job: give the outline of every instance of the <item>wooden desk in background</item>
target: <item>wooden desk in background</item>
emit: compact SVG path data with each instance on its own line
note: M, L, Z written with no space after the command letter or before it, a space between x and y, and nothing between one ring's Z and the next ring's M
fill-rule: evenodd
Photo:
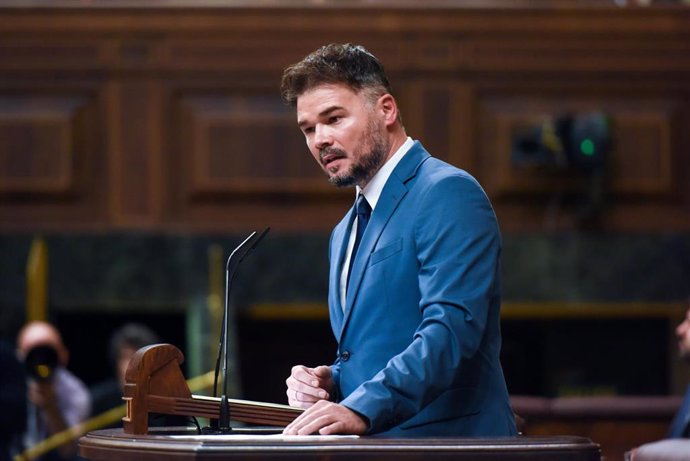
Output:
M682 400L682 396L604 396L547 398L526 396L511 396L511 403L513 410L519 417L519 430L527 437L547 437L565 434L588 438L600 445L602 458L608 461L623 461L626 452L640 445L662 439L666 436L672 419Z

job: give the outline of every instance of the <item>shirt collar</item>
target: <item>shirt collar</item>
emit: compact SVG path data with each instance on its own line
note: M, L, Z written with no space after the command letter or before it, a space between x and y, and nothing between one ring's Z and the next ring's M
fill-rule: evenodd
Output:
M414 142L410 137L407 137L406 141L402 144L392 157L383 165L366 186L363 190L358 185L356 188L356 194L362 193L371 207L372 210L374 210L384 187L388 179L397 165L403 157L410 149L413 146Z

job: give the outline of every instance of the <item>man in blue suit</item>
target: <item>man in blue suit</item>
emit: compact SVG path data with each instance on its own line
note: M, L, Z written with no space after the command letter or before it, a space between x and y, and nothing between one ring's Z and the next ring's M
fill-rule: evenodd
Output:
M687 390L682 404L677 412L669 430L669 438L685 438L690 437L690 385ZM690 309L688 309L684 321L679 324L676 329L676 334L678 341L679 356L684 360L690 362Z
M407 136L386 75L377 59L361 46L326 45L284 71L281 88L283 99L296 107L298 125L306 139L309 150L335 186L356 186L357 202L331 234L329 301L331 325L339 345L334 365L317 367L295 366L286 382L289 403L307 410L284 430L284 434L385 434L389 436L508 436L517 433L499 358L501 343L499 321L501 293L500 255L501 245L498 223L488 199L474 177L429 155L422 145Z

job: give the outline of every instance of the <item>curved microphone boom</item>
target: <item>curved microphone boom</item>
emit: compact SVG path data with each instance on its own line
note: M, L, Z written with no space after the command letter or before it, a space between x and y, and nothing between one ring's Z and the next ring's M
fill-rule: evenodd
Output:
M221 397L220 410L219 418L216 422L212 421L210 428L205 428L205 433L227 433L232 431L230 424L230 417L228 401L228 366L229 324L230 320L229 309L229 299L230 289L240 263L252 252L269 231L271 227L268 227L258 235L256 231L251 233L248 237L235 248L228 258L226 265L225 294L223 319L215 370L213 392L213 397L217 396L218 379L219 375L221 359L222 356L222 368L223 390Z

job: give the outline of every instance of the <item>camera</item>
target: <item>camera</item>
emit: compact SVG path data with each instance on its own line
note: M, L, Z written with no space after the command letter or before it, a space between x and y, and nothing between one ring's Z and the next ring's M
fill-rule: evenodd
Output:
M26 372L28 377L40 382L46 382L51 380L58 364L58 352L52 347L48 345L40 345L33 348L26 354L24 362Z

